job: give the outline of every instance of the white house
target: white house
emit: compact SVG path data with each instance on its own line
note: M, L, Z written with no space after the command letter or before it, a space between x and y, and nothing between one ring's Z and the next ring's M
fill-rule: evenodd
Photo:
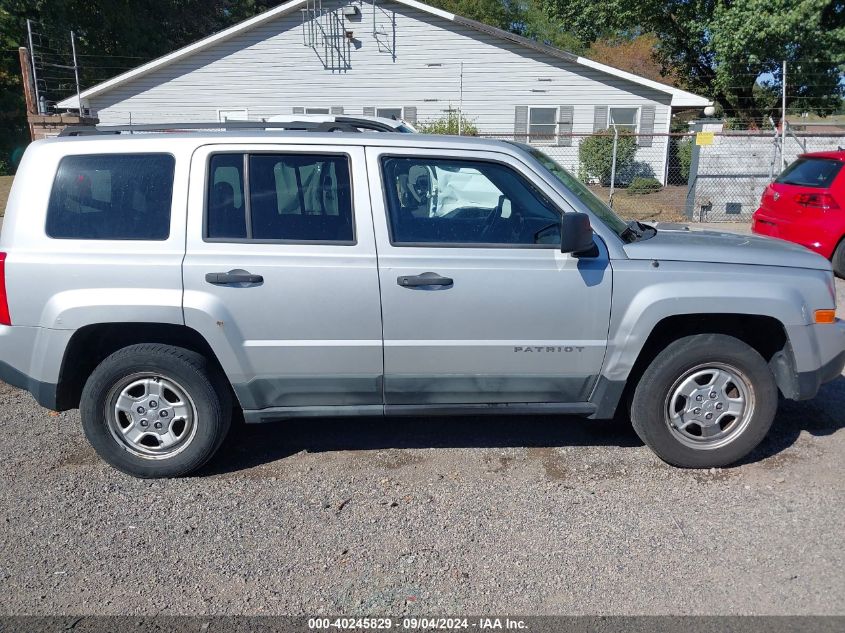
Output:
M672 108L703 108L711 103L706 98L556 49L412 0L292 0L223 31L81 92L82 104L105 124L180 122L234 119L262 120L278 114L315 113L371 114L401 117L412 123L435 119L460 109L481 134L526 141L539 145L570 168L577 169L577 147L582 136L613 125L639 133L637 157L639 168L664 180L669 128ZM76 96L58 103L60 109L77 109L78 102Z

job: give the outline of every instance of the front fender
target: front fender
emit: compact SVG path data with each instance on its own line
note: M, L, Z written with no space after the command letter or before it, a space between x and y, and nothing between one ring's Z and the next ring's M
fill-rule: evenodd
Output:
M661 262L656 266L650 261L628 260L614 263L614 286L608 348L602 372L605 378L612 381L626 381L650 334L661 320L678 315L736 314L761 315L777 319L788 333L798 327L804 328L810 324L814 309L831 308L829 275L826 271L745 265L709 264L682 262ZM797 357L807 350L796 351Z

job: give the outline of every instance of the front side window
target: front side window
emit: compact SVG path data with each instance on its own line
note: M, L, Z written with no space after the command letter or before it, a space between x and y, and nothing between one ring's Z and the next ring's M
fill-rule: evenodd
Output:
M61 160L52 188L47 213L46 233L49 237L63 239L108 240L165 240L169 237L175 160L170 154L106 154L69 156Z
M303 242L328 242L351 243L354 239L350 176L348 157L335 155L271 154L221 154L212 156L209 167L206 237L213 239L246 239ZM244 182L244 173L248 173L248 182Z
M557 120L557 108L549 108L531 107L529 110L529 142L536 143L552 143L556 140Z
M820 158L799 158L788 167L775 181L777 183L820 188L829 188L844 164L834 159Z
M638 108L627 108L611 107L609 111L609 121L611 129L615 126L620 132L628 132L633 134L637 134L637 128Z
M528 245L560 245L560 212L522 176L508 166L493 162L421 157L384 157L382 167L392 240L394 244Z

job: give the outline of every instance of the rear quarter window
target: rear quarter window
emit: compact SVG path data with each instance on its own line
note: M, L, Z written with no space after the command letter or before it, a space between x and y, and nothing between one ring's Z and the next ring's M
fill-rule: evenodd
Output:
M110 154L66 156L60 162L51 192L47 214L46 232L49 237L61 239L105 240L166 240L169 235L175 160L170 154Z
M829 188L844 164L836 160L824 158L799 158L788 167L775 181L777 183L801 186L823 188Z

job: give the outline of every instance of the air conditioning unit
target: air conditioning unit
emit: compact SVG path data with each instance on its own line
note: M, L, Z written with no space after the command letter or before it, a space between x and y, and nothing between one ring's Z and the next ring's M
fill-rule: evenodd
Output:
M343 15L348 19L354 18L360 16L360 10L358 6L354 5L345 5L342 10Z

